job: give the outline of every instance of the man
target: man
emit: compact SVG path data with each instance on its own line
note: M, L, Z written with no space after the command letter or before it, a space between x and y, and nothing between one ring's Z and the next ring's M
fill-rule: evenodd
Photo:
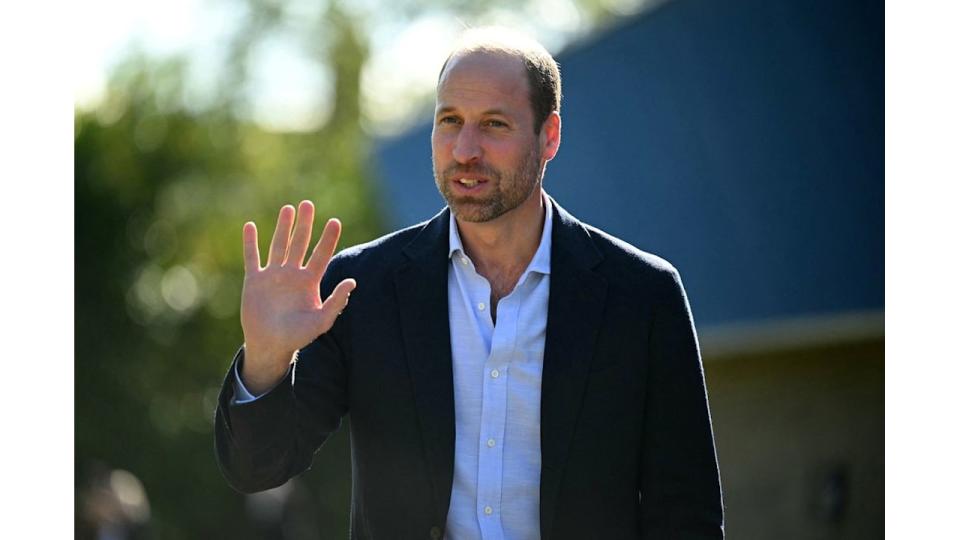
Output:
M228 373L219 402L216 425L218 459L227 480L240 491L257 491L277 486L307 469L315 452L348 412L351 416L353 491L351 535L356 538L723 538L720 486L699 352L686 298L677 273L668 263L576 220L541 190L546 163L556 155L561 138L559 70L541 45L491 31L474 31L451 54L440 73L432 140L435 180L449 207L431 220L332 256L340 231L339 221L329 220L318 244L305 264L314 209L306 200L299 205L299 219L290 205L281 209L266 266L261 267L254 224L244 225L245 277L241 314L245 343Z

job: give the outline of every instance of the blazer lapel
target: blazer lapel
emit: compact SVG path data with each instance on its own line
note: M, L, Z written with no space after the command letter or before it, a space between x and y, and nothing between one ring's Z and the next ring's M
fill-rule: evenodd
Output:
M450 210L444 210L430 221L403 251L409 260L395 272L395 282L401 313L401 323L405 354L412 382L425 452L434 491L434 502L437 519L445 519L448 510L453 478L455 442L455 424L451 346L448 311L447 283Z
M542 461L540 495L541 537L545 540L551 537L552 528L560 486L571 440L580 410L594 350L600 328L607 289L606 279L592 270L602 260L602 256L593 243L588 232L583 225L551 199L555 212L552 241L550 287L543 367L541 398L541 451Z

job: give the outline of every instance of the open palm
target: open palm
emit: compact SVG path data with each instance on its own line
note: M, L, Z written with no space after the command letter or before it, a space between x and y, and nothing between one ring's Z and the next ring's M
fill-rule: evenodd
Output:
M245 342L245 360L242 376L249 389L255 392L281 379L294 353L331 328L339 314L343 310L356 283L353 279L346 279L339 283L326 301L320 298L320 283L340 236L341 224L336 218L328 220L319 241L304 265L304 259L310 242L314 215L314 205L309 201L302 201L298 211L288 205L281 207L266 266L261 267L256 225L252 222L245 223L243 230L244 259L245 273L241 305L241 320Z

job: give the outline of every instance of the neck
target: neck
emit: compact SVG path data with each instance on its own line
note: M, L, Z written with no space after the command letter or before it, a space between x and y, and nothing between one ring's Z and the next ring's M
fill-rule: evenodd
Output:
M491 221L479 223L464 222L458 219L457 223L458 229L464 249L477 268L479 273L489 279L491 274L520 272L528 266L538 248L543 228L545 212L542 189L538 188L519 206Z

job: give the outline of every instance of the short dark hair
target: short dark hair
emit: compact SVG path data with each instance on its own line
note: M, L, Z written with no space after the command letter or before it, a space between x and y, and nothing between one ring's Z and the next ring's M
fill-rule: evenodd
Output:
M477 52L486 52L519 58L523 63L528 78L531 107L534 119L534 132L538 135L546 118L554 111L559 113L562 99L561 78L558 63L542 45L534 40L512 31L495 27L468 29L444 62L438 78L439 83L450 60L457 56Z

